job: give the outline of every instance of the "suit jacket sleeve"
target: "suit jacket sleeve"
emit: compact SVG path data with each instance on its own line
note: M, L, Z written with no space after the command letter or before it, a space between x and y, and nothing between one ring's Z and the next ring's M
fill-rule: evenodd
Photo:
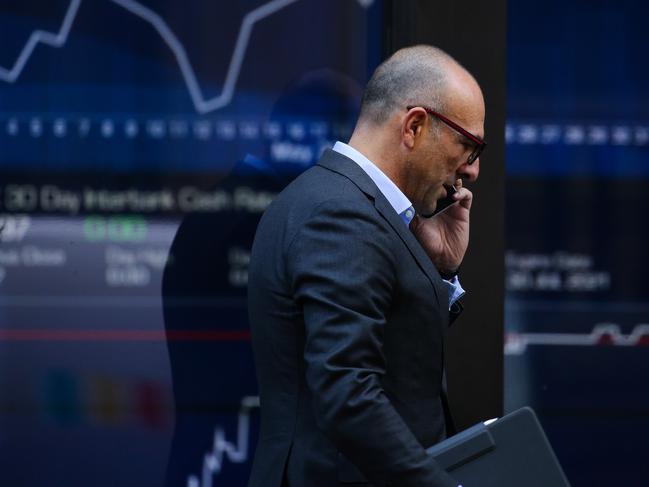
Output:
M296 298L304 313L306 341L304 354L307 384L313 394L316 419L319 427L342 453L349 459L376 485L456 487L457 483L427 454L393 406L382 388L381 381L387 367L383 347L383 336L395 281L395 262L390 252L395 236L370 204L360 205L358 201L330 201L318 206L291 241L286 253L288 274Z

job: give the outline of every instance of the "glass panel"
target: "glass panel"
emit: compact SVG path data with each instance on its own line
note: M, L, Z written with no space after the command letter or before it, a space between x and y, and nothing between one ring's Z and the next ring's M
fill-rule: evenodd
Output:
M313 163L325 147L349 136L357 112L362 88L381 55L382 4L372 0L242 0L231 2L110 0L105 2L5 0L0 7L0 226L0 485L161 485L166 477L172 485L245 485L256 438L256 390L245 303L248 259L252 237L262 211L285 184Z
M573 485L636 485L649 477L646 460L646 438L649 433L649 389L644 385L649 373L648 337L649 289L645 276L649 264L647 218L649 205L649 72L646 61L648 4L627 0L614 2L571 0L550 0L541 9L529 2L508 2L509 20L506 229L506 404L508 411L526 403L534 406Z

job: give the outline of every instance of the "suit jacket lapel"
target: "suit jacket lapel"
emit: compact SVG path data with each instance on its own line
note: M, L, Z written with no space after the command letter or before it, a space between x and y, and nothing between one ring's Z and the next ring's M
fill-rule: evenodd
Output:
M338 173L350 179L359 189L372 198L376 209L389 223L404 243L430 281L436 294L437 301L441 307L446 300L446 292L439 274L420 244L412 233L406 226L401 218L380 191L373 181L363 170L360 166L345 156L332 150L327 149L318 163L318 165ZM441 296L445 296L442 302Z

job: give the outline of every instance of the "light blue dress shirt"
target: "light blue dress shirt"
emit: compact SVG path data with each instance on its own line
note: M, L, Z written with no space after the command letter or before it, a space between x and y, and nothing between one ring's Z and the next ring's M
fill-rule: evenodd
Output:
M346 156L356 162L372 180L407 226L410 224L415 215L415 211L410 201L394 183L373 163L368 158L352 147L339 141L334 145L333 150L341 154ZM448 289L449 303L449 309L465 292L461 285L457 276L452 279L443 281L446 285Z

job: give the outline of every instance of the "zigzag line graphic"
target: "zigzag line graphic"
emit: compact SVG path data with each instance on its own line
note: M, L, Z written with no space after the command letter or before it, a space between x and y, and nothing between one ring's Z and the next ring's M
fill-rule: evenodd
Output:
M187 487L212 487L212 482L214 475L220 473L224 460L224 455L230 462L237 463L243 463L247 461L248 457L249 446L250 414L252 410L259 407L259 396L247 396L242 398L241 404L238 415L237 436L236 445L226 441L224 430L218 426L215 430L212 451L207 453L204 457L202 475L202 482L194 475L189 476L187 483Z
M175 56L196 111L201 114L218 110L228 105L232 99L253 28L256 23L300 0L272 0L249 12L243 18L227 72L225 81L221 94L210 99L205 98L200 88L195 74L184 47L166 23L163 18L150 9L133 0L109 0L150 24L163 39ZM16 81L24 69L36 46L40 43L59 48L65 45L82 0L71 0L60 29L57 34L40 30L33 31L11 69L0 66L0 80L11 83ZM362 7L368 8L374 0L357 0Z
M595 326L591 333L581 334L559 333L507 333L505 341L505 355L519 355L525 352L529 345L572 346L620 346L624 347L639 346L649 346L649 324L642 323L635 326L630 334L626 335L622 334L619 325L612 323L600 323Z
M19 77L37 45L41 43L54 47L62 47L66 42L72 25L82 0L71 0L71 1L58 34L55 34L40 30L33 31L10 71L0 65L0 79L7 82L12 83Z

